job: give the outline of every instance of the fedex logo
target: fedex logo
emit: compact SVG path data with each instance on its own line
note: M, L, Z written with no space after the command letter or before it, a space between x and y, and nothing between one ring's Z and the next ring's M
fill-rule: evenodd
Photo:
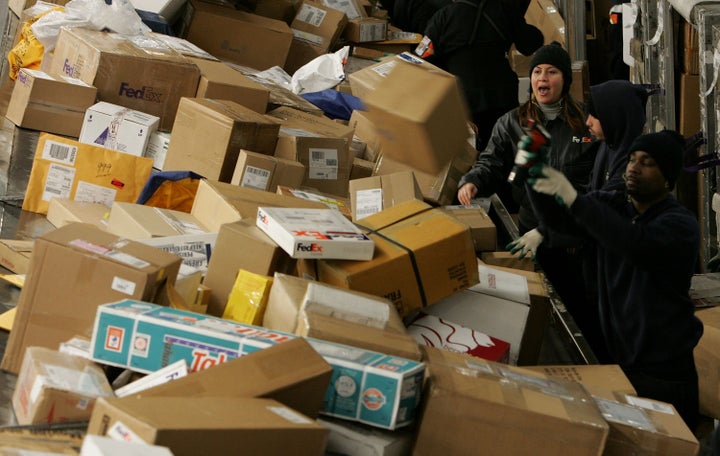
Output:
M77 77L76 74L76 69L75 65L71 65L68 59L64 59L63 65L62 72L66 74L71 77Z
M304 252L322 252L323 250L322 246L316 243L312 243L308 244L304 243L298 243L296 249L297 251Z
M267 215L261 212L259 212L258 215L258 220L262 223L266 225L268 224L268 219Z
M192 351L192 356L191 371L194 372L206 369L225 362L227 361L227 354L221 353L214 355L205 350L196 350L198 349Z
M143 86L139 89L131 87L129 83L125 82L121 82L118 94L120 96L124 96L130 98L134 98L152 102L161 103L162 101L163 94L157 91L151 86Z

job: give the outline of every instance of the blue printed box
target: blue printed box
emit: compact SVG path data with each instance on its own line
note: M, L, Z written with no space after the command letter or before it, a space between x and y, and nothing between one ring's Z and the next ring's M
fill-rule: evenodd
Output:
M144 373L150 373L182 359L186 360L192 371L198 371L296 337L296 335L135 300L129 299L99 306L91 341L92 359L100 363L129 368ZM333 375L324 399L323 414L361 422L388 429L395 429L412 423L421 398L425 368L424 363L349 346L308 338L309 342L333 368Z

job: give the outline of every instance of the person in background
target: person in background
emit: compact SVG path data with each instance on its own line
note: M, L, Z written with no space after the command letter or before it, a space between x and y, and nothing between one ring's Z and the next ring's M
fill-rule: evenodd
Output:
M551 137L547 158L548 163L566 173L577 190L581 192L585 191L594 159L592 141L584 125L586 116L584 106L573 98L569 93L572 77L570 56L559 44L550 44L542 47L532 57L530 75L532 92L528 101L519 107L501 116L496 123L487 146L480 154L472 169L461 178L457 197L460 204L469 205L475 197L487 197L498 191L507 181L514 164L519 141L525 136L529 121L541 124ZM538 220L527 196L523 179L515 179L512 186L513 201L519 206L519 230L522 237L516 241L516 247L536 258L548 279L564 302L575 303L585 299L580 259L574 251L577 239L557 236L538 226Z
M526 23L524 16L530 0L455 0L433 15L424 31L425 36L415 51L417 55L458 77L461 83L471 115L471 119L477 128L477 150L482 151L487 143L495 123L500 116L518 106L518 77L510 65L508 56L512 44L524 55L531 55L543 45L543 35L539 29Z
M392 25L406 32L423 34L431 17L439 10L451 3L452 0L382 0L382 5L388 11Z
M530 170L531 177L526 181L533 189L528 193L539 217L552 229L582 232L596 244L600 323L612 362L619 364L639 395L672 404L693 432L698 422L698 380L693 351L703 332L703 324L694 314L694 307L689 292L699 250L700 237L698 220L671 193L682 169L684 138L673 130L641 135L630 145L628 162L625 171L625 190L595 191L581 195L563 172L557 170L550 164L534 165ZM563 211L564 218L557 217L558 207Z

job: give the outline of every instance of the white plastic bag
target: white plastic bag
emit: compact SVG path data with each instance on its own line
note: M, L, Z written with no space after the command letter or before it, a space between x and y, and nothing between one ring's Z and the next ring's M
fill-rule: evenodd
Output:
M345 79L345 73L344 69L349 53L349 46L346 46L334 53L325 54L314 59L297 70L293 75L291 83L291 89L295 94L310 93L325 90L334 87Z

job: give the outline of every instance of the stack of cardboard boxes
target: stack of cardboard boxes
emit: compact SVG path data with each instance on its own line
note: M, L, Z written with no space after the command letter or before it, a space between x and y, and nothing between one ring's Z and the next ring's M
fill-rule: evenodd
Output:
M29 243L0 242L2 265L25 276L1 368L18 376L13 405L20 424L88 420L87 434L169 449L174 454L322 454L327 451L349 454L465 454L483 447L494 453L519 454L543 448L543 454L660 454L670 444L675 455L694 454L698 444L671 406L621 396L634 393L623 376L601 402L590 387L619 374L590 366L582 379L565 379L519 367L536 365L551 303L541 275L528 266L504 268L488 206L452 206L458 181L476 159L458 79L407 52L420 37L393 29L379 6L354 1L288 2L265 0L229 4L191 0L157 8L171 19L180 37L168 39L153 33L141 39L80 28L61 28L56 47L39 70L22 70L10 94L7 119L15 130L34 132L38 146L23 152L34 157L22 209L46 215L56 228ZM350 75L342 88L361 98L368 110L355 110L348 123L328 119L320 109L261 75L277 66L291 72L343 43L353 43L356 55L393 54ZM153 171L190 171L200 176L189 212L135 203ZM92 436L86 446L102 447L105 441Z

